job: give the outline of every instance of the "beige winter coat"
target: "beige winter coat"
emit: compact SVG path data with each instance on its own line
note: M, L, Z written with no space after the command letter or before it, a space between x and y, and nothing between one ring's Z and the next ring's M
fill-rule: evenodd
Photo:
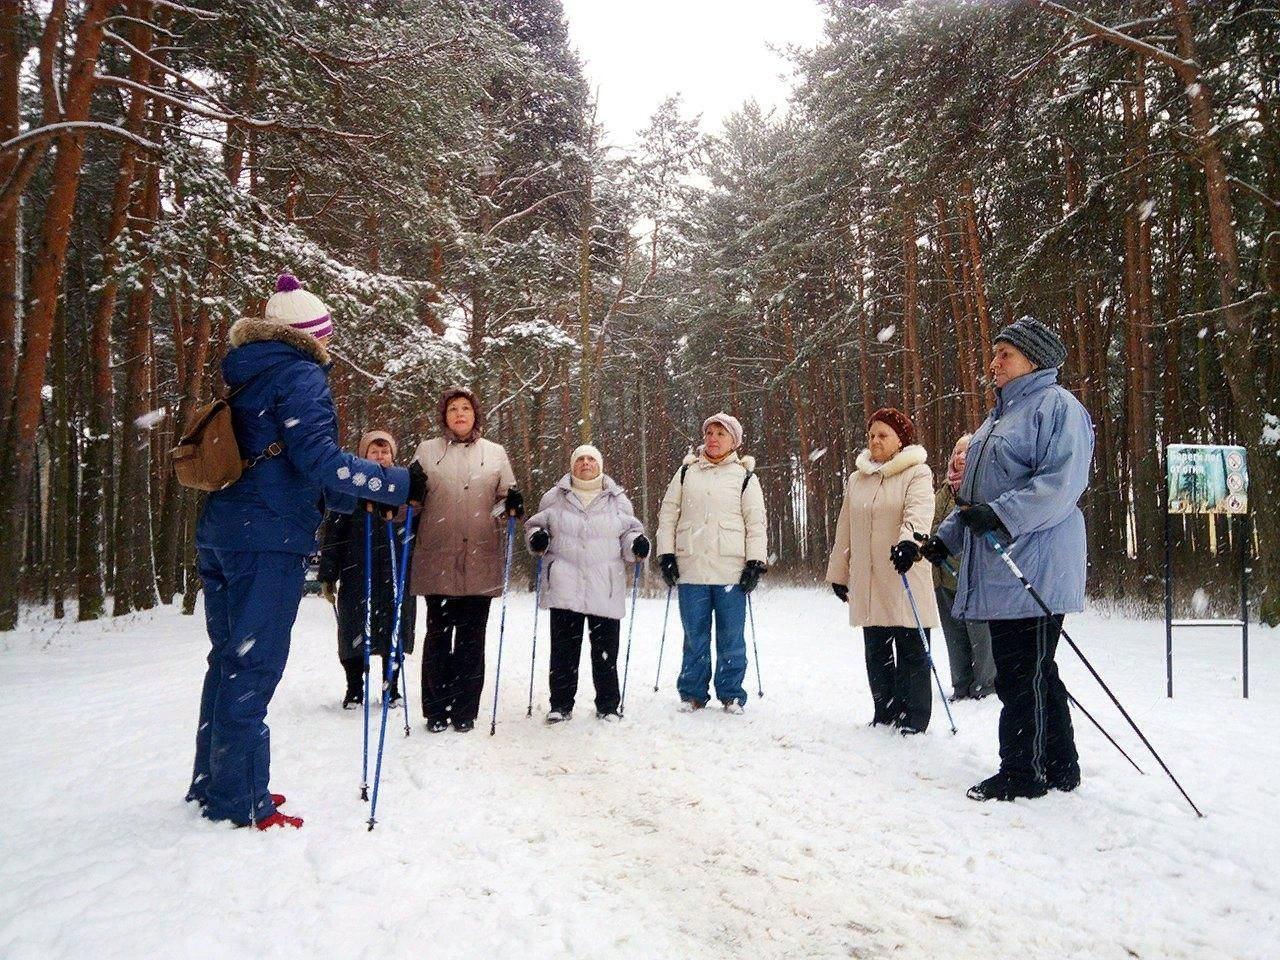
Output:
M759 479L754 476L744 485L750 471L754 471L754 459L731 454L716 465L700 454L687 456L668 486L661 505L657 535L657 555L674 554L679 564L680 582L691 584L737 584L748 559L767 563L766 509Z
M427 489L412 559L411 592L417 595L472 596L496 597L501 594L505 556L505 516L493 513L516 481L503 446L482 438L466 443L439 437L420 443L413 456L426 473Z
M827 572L828 582L847 584L850 622L855 626L916 626L916 622L900 577L890 561L890 549L899 541L913 539L914 533L930 533L934 509L934 492L925 449L918 445L909 445L884 464L876 464L865 449L858 457L855 471L847 483ZM919 561L907 575L924 627L937 627L939 622L929 562Z

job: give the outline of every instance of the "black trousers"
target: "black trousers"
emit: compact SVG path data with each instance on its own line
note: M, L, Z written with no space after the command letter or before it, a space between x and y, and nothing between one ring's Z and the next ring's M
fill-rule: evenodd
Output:
M618 710L620 696L617 663L620 641L620 620L598 617L554 608L550 610L551 629L550 680L550 709L566 712L573 710L578 684L584 621L588 628L596 711L601 714L614 713Z
M423 715L429 721L474 721L478 714L485 673L485 636L491 599L487 597L451 597L429 594L426 598L426 630L423 653L422 684Z
M924 644L915 627L885 627L869 626L863 628L867 671L874 704L874 721L878 723L899 722L921 731L926 730L930 720L932 699L928 661Z
M999 723L1000 770L1011 775L1041 781L1060 775L1078 773L1078 760L1066 689L1059 676L1054 658L1063 620L1063 616L990 621L993 654L996 666L996 691L1002 705Z
M344 669L347 682L348 693L363 692L364 661L362 657L340 661ZM371 659L371 689L380 689L385 676L386 666L386 657L380 657L381 667ZM391 667L391 678L389 689L395 691L395 698L399 697L399 685L398 667L393 663Z

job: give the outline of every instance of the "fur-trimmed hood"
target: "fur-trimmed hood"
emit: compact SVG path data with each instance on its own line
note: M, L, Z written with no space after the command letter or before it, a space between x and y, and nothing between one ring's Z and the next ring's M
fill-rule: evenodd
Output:
M688 454L683 458L682 465L690 466L700 461L707 467L721 466L730 463L739 463L749 472L754 472L756 465L755 457L748 455L739 455L736 451L731 453L718 463L714 463L705 457L703 447L699 446L696 452Z
M868 449L863 449L856 459L856 466L859 472L866 475L880 473L887 477L891 477L913 467L926 463L927 459L927 452L921 445L913 444L901 448L889 461L882 464L872 460Z
M312 336L285 325L257 318L246 317L235 322L229 330L229 339L232 347L237 348L253 342L270 341L278 341L296 348L322 366L327 366L330 362L330 357L325 346Z

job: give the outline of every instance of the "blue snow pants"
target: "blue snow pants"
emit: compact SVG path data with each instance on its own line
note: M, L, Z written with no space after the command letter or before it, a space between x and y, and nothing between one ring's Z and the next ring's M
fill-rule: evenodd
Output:
M198 549L198 568L204 587L207 628L211 645L200 705L193 778L188 798L201 802L205 817L245 825L263 820L276 812L268 790L270 754L266 712L288 658L290 636L302 595L306 558L296 553Z
M746 704L747 696L743 683L747 667L744 627L746 615L746 594L738 585L681 584L677 586L680 615L684 632L683 661L676 687L682 700L708 701L708 687L712 679L712 662L711 651L713 616L715 626L716 658L714 682L716 699Z

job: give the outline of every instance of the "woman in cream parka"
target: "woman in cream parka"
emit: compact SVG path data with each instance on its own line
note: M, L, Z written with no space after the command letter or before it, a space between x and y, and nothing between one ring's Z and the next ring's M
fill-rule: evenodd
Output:
M715 694L726 712L740 714L748 696L742 684L747 665L744 630L748 594L756 587L766 567L767 545L765 504L759 480L754 474L754 459L737 455L744 436L740 422L726 413L717 413L703 423L703 444L696 455L689 455L669 484L661 506L657 536L660 569L669 586L678 588L679 608L685 636L682 667L677 684L683 711L697 710L707 705L712 677L711 642L714 619L717 657L714 674Z

